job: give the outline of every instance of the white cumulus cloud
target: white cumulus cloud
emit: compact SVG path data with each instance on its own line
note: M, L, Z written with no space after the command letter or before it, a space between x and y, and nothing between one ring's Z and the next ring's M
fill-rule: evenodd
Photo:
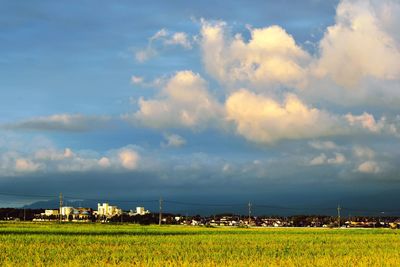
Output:
M131 149L122 149L118 154L121 165L125 168L129 170L133 170L137 168L139 159L140 158L138 153L135 151Z
M184 127L193 129L214 128L229 128L250 141L269 144L288 139L314 139L341 135L380 134L388 134L400 137L400 120L397 114L387 114L383 112L355 114L350 111L343 111L343 106L374 102L384 105L389 101L395 103L397 95L400 104L400 93L399 89L400 71L399 20L394 12L400 9L400 2L391 0L342 0L338 5L334 24L326 29L315 54L310 54L297 43L293 36L280 26L275 25L257 28L248 26L249 38L231 32L231 27L223 21L208 21L202 18L200 33L198 40L205 69L210 76L219 82L223 93L217 100L210 92L206 80L190 70L180 71L162 84L159 94L138 100L138 109L134 114L126 115L126 119L148 127L163 129ZM153 43L168 45L179 45L185 48L193 48L188 34L181 32L171 32L165 29L161 29L149 39L148 51L153 50ZM332 141L311 141L308 145L319 150L329 150L340 149ZM325 161L342 163L347 159L341 154L336 154ZM341 113L337 114L337 106L329 105L330 110L323 108L326 101L341 106ZM135 83L144 83L141 77L133 76L131 80ZM374 114L385 114L376 118Z
M247 43L242 36L238 34L233 37L229 36L224 22L217 22L211 23L203 20L201 32L201 44L203 55L203 59L207 72L221 83L234 88L238 84L251 85L257 87L261 85L265 91L265 86L277 85L282 84L296 86L303 86L305 81L306 71L305 67L310 60L310 56L296 44L292 36L287 33L284 29L278 26L272 26L264 28L254 29L250 29L251 38Z
M328 28L323 38L320 43L321 56L318 62L318 70L319 74L331 77L337 83L342 86L349 88L353 88L357 86L360 80L366 77L372 77L380 79L399 79L400 75L400 53L398 39L394 38L400 34L398 30L394 33L389 30L385 25L386 18L394 15L390 9L399 10L399 1L384 1L383 5L375 5L379 1L351 0L345 0L340 2L337 8L336 19L336 24ZM380 9L386 4L386 9Z
M231 94L225 104L226 108L227 118L235 123L237 132L249 140L257 142L271 143L283 139L299 139L333 135L341 130L337 118L336 118L325 112L315 108L309 107L305 104L296 96L292 94L288 94L282 104L268 97L256 94L244 89Z
M173 76L162 89L159 95L155 98L146 100L141 97L138 102L140 108L135 114L124 117L129 120L138 121L144 125L156 128L164 128L183 127L194 128L203 127L215 119L220 112L220 107L218 103L208 91L206 81L197 74L190 71L180 71Z

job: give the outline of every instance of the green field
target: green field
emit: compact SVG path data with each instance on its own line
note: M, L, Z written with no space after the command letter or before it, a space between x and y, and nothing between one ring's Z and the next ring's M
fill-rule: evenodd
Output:
M178 265L191 266L380 266L400 266L400 231L385 229L378 230L370 229L301 229L297 228L275 229L208 228L176 226L164 226L112 225L88 224L0 223L0 266L9 266L65 265L72 266L82 265L87 266L99 265L146 266L174 266Z

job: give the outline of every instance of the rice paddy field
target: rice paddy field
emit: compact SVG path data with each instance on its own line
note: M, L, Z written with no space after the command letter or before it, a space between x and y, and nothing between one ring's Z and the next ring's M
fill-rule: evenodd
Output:
M179 226L154 226L91 224L25 223L0 223L0 266L128 266L400 266L400 231L387 229L321 229L299 228L214 228Z

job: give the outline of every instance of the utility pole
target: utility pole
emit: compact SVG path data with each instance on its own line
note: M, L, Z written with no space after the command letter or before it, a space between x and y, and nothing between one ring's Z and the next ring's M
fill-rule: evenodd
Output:
M342 227L341 226L341 219L340 212L341 208L339 204L337 208L338 220L338 228Z
M63 198L62 193L60 193L59 198L59 217L61 223L62 220L62 214Z
M348 221L351 226L351 213L349 213L348 216Z
M162 197L160 197L159 202L159 226L161 226L162 222L162 206L163 202Z
M248 222L250 226L251 218L251 208L252 206L250 200L248 203Z

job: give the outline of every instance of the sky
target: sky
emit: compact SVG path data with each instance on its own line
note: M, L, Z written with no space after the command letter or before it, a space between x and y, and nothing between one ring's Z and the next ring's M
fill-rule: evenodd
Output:
M397 196L400 189L400 18L400 2L396 0L288 1L207 1L196 2L180 1L22 1L0 0L0 192L27 195L69 195L84 198L145 200L158 198L203 203L255 203L309 208L309 212L318 212L319 208L335 208L338 204L359 210L396 211ZM0 197L0 206L22 206L36 201L36 197L4 196ZM280 212L267 209L259 212Z

